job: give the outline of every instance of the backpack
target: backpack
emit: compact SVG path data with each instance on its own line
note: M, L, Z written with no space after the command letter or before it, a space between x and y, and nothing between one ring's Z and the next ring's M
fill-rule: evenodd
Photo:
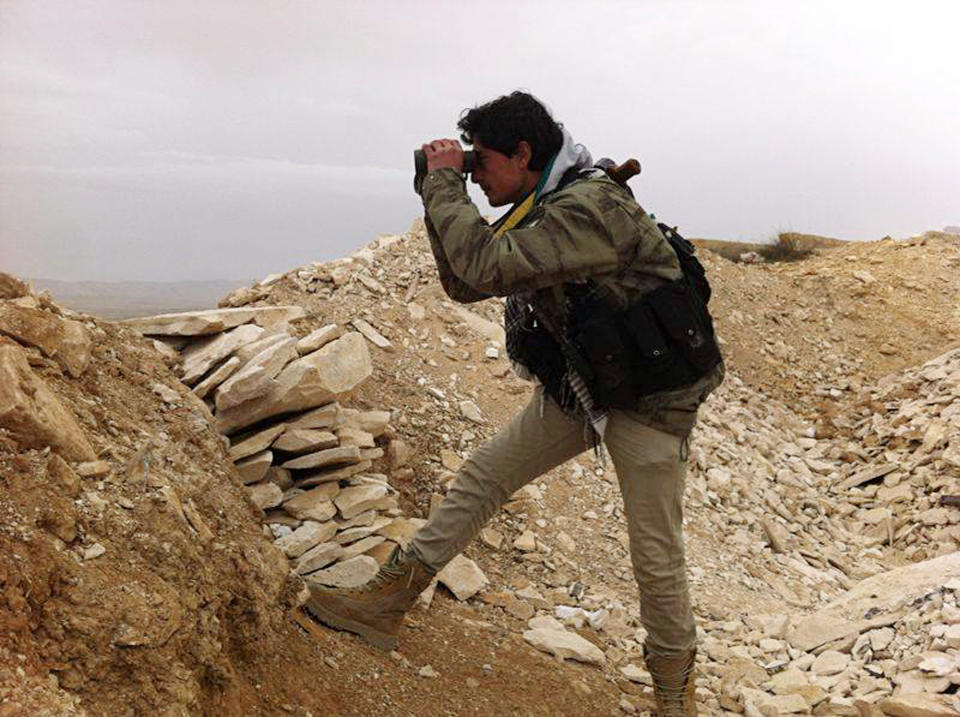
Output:
M694 295L699 298L705 308L709 302L712 292L704 267L695 255L696 247L688 240L683 237L676 231L676 227L670 227L659 221L656 225L676 253L685 280L694 291ZM656 220L652 214L651 218Z

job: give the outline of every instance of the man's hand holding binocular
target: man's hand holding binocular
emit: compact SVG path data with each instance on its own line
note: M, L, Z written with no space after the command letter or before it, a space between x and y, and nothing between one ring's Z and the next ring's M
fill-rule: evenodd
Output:
M453 168L462 174L464 170L464 151L459 141L454 139L438 139L421 146L427 161L427 173L444 168Z

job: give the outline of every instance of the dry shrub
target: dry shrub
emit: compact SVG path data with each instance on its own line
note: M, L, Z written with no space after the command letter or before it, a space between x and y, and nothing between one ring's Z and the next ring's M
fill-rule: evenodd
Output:
M771 242L757 247L756 251L768 262L788 262L802 260L813 254L813 249L803 245L802 236L794 233L782 232Z

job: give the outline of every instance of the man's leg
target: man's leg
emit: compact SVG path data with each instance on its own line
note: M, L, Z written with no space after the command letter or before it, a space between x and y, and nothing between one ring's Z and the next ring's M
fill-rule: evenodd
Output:
M447 495L424 526L411 541L409 548L429 569L438 571L467 546L496 511L517 490L530 481L587 449L583 422L566 416L554 401L546 398L541 402L542 388L538 388L529 404L504 428L479 448L465 461Z
M360 588L335 590L312 586L305 607L311 615L330 626L354 632L382 649L395 649L404 615L438 570L464 549L498 508L511 494L529 481L584 450L583 424L568 417L550 400L543 400L541 413L541 393L538 389L529 405L505 428L481 447L465 462L447 496L405 551L396 550L374 579Z
M647 632L644 654L653 682L658 714L664 717L696 715L694 674L696 633L687 584L682 529L682 502L685 472L685 456L681 456L685 439L646 425L636 419L636 414L613 412L607 425L606 442L616 469L625 505L632 562L641 597L641 618ZM681 416L688 421L696 414L694 407L691 415Z
M682 503L686 463L681 458L681 438L645 425L628 412L612 411L606 431L606 443L616 470L625 506L632 562L641 597L641 618L648 635L647 643L651 650L665 656L677 656L693 648L696 641L696 631L688 591L682 529Z

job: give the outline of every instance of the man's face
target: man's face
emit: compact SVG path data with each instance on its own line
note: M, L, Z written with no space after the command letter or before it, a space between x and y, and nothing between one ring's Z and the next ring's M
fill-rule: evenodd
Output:
M512 157L484 146L481 140L474 138L473 146L478 158L478 163L472 173L472 181L480 186L484 192L491 206L497 207L518 202L532 187L530 183L530 173L527 167L529 160L529 147L524 141Z

